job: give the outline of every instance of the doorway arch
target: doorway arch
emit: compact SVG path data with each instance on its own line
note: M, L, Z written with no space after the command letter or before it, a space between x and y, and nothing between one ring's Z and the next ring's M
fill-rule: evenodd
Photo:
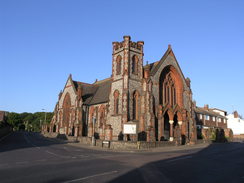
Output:
M170 128L169 117L168 112L165 112L164 117L164 133L163 140L169 140L170 136Z

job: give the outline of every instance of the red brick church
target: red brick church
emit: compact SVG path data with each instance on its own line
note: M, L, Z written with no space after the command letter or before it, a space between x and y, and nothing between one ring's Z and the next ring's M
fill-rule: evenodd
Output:
M93 136L98 139L107 140L161 141L164 140L173 141L177 138L177 134L185 137L188 141L196 139L196 129L192 99L192 92L190 86L190 79L185 77L182 71L170 45L160 60L153 63L144 65L143 60L144 53L143 51L144 41L132 42L130 36L124 36L123 42L113 42L112 67L112 73L111 77L105 79L91 84L73 80L71 74L68 78L63 90L59 95L58 101L55 107L53 118L50 125L50 131L68 135L80 137L84 136L91 137Z

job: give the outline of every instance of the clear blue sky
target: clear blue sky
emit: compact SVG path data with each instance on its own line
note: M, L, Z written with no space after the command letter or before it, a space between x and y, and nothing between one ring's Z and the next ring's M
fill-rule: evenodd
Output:
M171 44L175 54L185 76L190 78L194 98L200 107L205 104L231 112L234 108L244 115L244 0L199 0L158 1L126 0L121 1L107 0L88 1L82 0L0 0L0 110L19 112L34 112L43 110L53 111L59 93L63 88L69 74L73 74L73 79L91 83L98 79L103 79L111 75L112 41L122 41L124 35L130 35L133 41L144 40L144 63L149 60L149 63L159 60L167 49L167 45Z

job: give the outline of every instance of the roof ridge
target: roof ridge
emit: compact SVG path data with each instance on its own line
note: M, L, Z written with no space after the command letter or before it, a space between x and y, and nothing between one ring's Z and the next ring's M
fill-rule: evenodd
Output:
M93 85L93 84L83 82L79 81L77 81L73 80L73 82L78 82L76 83L80 84Z
M212 109L208 110L207 110L202 107L200 107L196 106L196 109L202 110L206 112L206 113L213 114L217 116L219 116L226 117L218 113L211 110Z
M97 85L103 83L112 79L111 77L107 78L106 78L102 80L97 81L94 83L92 84Z

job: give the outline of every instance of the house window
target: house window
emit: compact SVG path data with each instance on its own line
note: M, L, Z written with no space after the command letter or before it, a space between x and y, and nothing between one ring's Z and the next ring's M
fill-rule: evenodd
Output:
M214 116L213 115L212 119L214 122L216 120Z
M218 122L221 122L222 121L221 118L218 118Z
M119 112L119 93L117 89L114 93L114 113L116 116Z
M120 75L121 73L121 62L122 58L119 54L116 59L116 75Z
M205 115L205 120L209 120L209 115Z
M199 117L202 121L202 114L199 114Z

